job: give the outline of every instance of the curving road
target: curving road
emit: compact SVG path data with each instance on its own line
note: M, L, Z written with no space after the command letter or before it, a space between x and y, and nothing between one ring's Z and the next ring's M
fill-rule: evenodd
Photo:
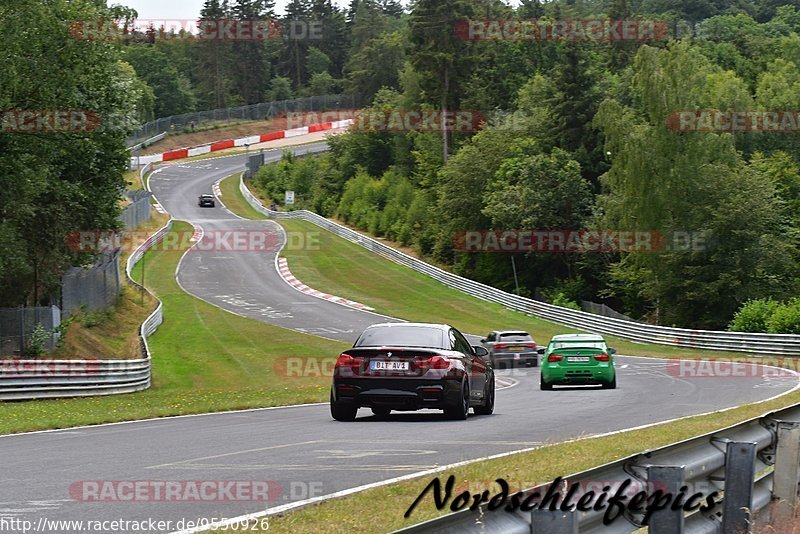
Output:
M495 416L470 418L467 422L445 421L438 412L395 414L385 422L363 413L355 423L338 423L330 419L327 404L175 418L0 437L3 477L0 486L0 530L4 520L29 520L36 526L41 519L171 521L171 527L149 531L169 531L185 527L178 521L233 517L265 509L261 502L81 502L68 492L77 481L94 480L136 481L271 480L278 489L266 507L273 507L458 462L581 436L624 429L770 398L798 386L797 378L732 377L727 379L680 377L674 365L661 360L622 356L617 359L619 389L571 388L547 392L538 390L538 369L498 371L503 382L515 384L498 392ZM186 291L215 305L255 319L301 331L351 342L366 325L387 319L304 295L281 281L274 267L275 247L256 252L189 252L181 264L177 278ZM160 202L176 219L190 220L209 239L214 233L239 229L272 232L279 242L283 233L270 221L242 221L222 207L201 209L195 206L197 195L211 192L213 183L243 168L243 155L168 166L151 178L150 185ZM325 145L310 145L294 151L322 150ZM280 158L280 151L268 152L268 162ZM50 531L72 532L78 529L63 528ZM531 484L541 481L521 480L514 482Z

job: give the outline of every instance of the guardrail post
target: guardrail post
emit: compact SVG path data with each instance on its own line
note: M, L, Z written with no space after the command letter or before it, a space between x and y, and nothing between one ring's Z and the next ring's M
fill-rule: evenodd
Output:
M726 446L725 469L725 488L723 504L722 527L722 534L742 534L751 532L751 520L753 489L755 471L756 443L737 442L729 441Z
M791 518L797 504L798 490L798 477L800 470L800 424L793 422L777 422L777 443L773 477L773 498L778 500L775 510L777 518Z
M652 465L647 468L648 487L652 487L665 493L676 495L684 484L684 466L658 466ZM652 514L648 524L648 532L656 534L682 534L684 530L684 514L683 509L673 510L668 507Z
M579 524L576 511L564 512L560 510L534 509L531 518L531 534L579 534Z

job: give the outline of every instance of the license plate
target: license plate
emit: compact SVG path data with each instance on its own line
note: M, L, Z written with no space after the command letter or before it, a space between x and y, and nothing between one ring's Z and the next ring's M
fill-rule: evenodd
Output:
M523 347L511 347L510 350L513 351L522 351L523 349Z
M409 362L397 361L370 361L370 370L385 370L390 371L409 370Z
M569 362L574 362L579 363L583 362L583 363L591 361L589 357L568 357L567 360Z

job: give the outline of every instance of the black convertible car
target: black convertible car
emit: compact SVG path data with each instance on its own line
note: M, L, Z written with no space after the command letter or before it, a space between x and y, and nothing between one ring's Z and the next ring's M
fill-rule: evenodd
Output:
M384 323L370 326L361 335L352 348L345 351L339 356L335 367L330 400L331 416L338 421L353 421L360 407L369 407L376 416L385 417L393 410L410 411L427 408L443 410L448 419L465 420L471 407L477 415L489 415L494 411L495 385L493 368L486 357L488 353L485 348L478 346L473 347L459 331L449 325L418 323Z

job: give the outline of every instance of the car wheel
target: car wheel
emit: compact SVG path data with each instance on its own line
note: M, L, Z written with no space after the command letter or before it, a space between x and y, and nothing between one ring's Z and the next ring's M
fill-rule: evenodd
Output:
M553 384L545 381L544 380L540 380L540 389L543 390L548 391L553 389Z
M462 391L460 402L455 406L445 408L444 413L447 418L453 420L466 420L468 416L470 400L469 386L465 380L462 384L461 393Z
M616 381L616 377L614 377L610 382L604 383L602 384L602 388L605 389L616 389L617 386Z
M382 408L373 408L371 409L373 413L373 414L379 418L385 418L389 416L391 411L390 409Z
M495 398L495 382L493 374L487 382L487 389L489 390L484 393L484 404L481 406L474 407L473 410L476 415L490 415L494 412Z
M331 392L330 405L331 416L337 421L348 422L355 420L358 409L357 407L349 404L338 403L333 400L333 396Z

